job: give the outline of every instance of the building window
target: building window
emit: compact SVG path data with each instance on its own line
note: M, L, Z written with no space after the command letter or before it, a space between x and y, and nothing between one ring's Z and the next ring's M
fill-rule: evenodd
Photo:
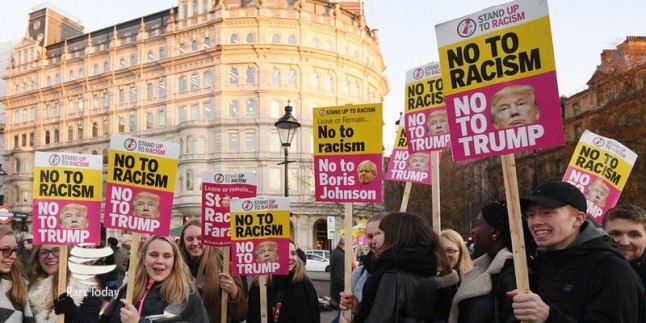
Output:
M130 66L134 66L137 65L137 58L135 54L132 54L130 57Z
M256 151L256 133L254 132L249 132L245 134L245 150L248 152L252 152Z
M251 67L249 67L246 72L246 83L250 84L255 83L255 70Z
M246 36L246 42L249 43L255 43L255 35L252 33L248 33Z
M125 58L121 58L119 62L119 68L122 69L126 67L126 62Z
M238 152L240 147L239 137L239 133L235 132L231 132L230 134L229 132L229 151L232 152Z
M314 48L318 48L319 44L318 45L318 40L317 38L313 38L311 42L312 47Z
M163 47L159 49L159 59L163 59L166 58L166 54L165 47L164 49Z
M289 35L288 38L287 43L292 45L295 44L296 44L296 39L294 35Z
M186 50L185 45L184 43L180 43L179 48L179 55L181 55L185 54Z
M332 75L328 74L324 79L324 89L327 90L331 90L332 88L332 84L333 80L332 79Z
M179 81L179 93L183 93L186 92L187 88L187 80L186 76L180 76Z
M158 124L161 128L162 127L166 125L166 114L165 110L161 110L158 115Z
M246 106L245 117L256 117L257 115L257 105L256 100L252 98L248 98L246 102Z
M280 116L280 102L275 100L271 100L269 106L269 113L271 118L279 118Z
M125 118L123 117L119 117L118 122L118 133L124 133L125 131Z
M293 69L291 67L288 73L288 84L291 85L296 85L296 71Z
M186 143L186 148L185 153L190 154L194 153L195 149L195 141L194 137L189 135L187 138Z
M154 55L152 51L149 51L147 54L147 62L150 63L154 61Z
M72 141L74 137L73 135L74 133L73 134L74 129L72 125L69 125L68 128L68 132L67 136L68 142Z
M132 132L136 131L137 127L136 128L137 124L136 115L134 114L130 114L129 121L129 131Z
M92 103L92 109L98 109L99 101L98 94L94 93L96 94L93 94Z
M166 92L165 77L161 77L159 81L159 97L162 98L166 96Z
M80 69L79 67L78 76L80 78L85 77L85 74L84 69L82 66ZM34 83L32 83L32 88L35 88Z
M204 88L207 88L211 87L213 83L213 79L211 71L206 71L203 73L204 81Z
M119 89L119 103L120 105L125 104L125 90L123 89Z
M204 45L205 49L207 49L211 47L211 41L210 36L209 38L208 36L204 38Z
M198 9L199 11L198 4L197 0L194 0L192 3L192 15L195 16L198 14Z
M314 88L318 88L319 86L319 76L317 72L313 72L311 76L311 87Z
M200 83L199 78L199 74L196 73L191 75L191 90L195 90L199 89Z
M136 103L137 99L137 90L135 85L131 85L130 90L130 102L132 103Z
M187 113L186 108L185 106L180 106L178 110L178 122L181 123L185 122L187 117Z
M34 146L35 136L34 132L30 132L29 135L29 146L32 147Z
M146 129L152 129L153 127L153 114L150 112L149 111L146 115Z
M108 108L109 106L109 95L107 91L104 91L103 94L103 106L104 108Z
M194 52L198 50L198 44L197 40L193 40L191 44L191 50Z
M105 118L104 116L102 124L103 135L105 136L109 135L110 130L109 125L109 120L106 116Z
M68 105L67 114L73 114L74 112L74 101L70 99L68 102ZM25 121L28 119L24 118L24 122Z
M189 168L186 172L186 178L185 176L186 184L186 190L193 190L194 188L193 181L194 183L193 175L193 171L190 169Z
M280 42L280 35L276 33L272 35L272 43L277 44L281 43Z
M194 104L192 105L191 106L191 120L199 120L199 104Z
M50 144L50 140L51 140L50 136L50 132L51 131L47 130L45 132L45 144Z
M78 112L82 113L84 109L84 101L82 96L79 96L77 106L78 104Z
M278 85L279 83L280 85L280 71L278 68L274 68L272 71L272 84Z
M98 128L98 124L95 120L93 123L92 121L92 137L94 138L98 136L99 129Z
M104 61L103 66L103 72L105 73L110 71L110 67L108 61L106 61L108 60Z
M46 81L46 86L49 86L47 87L51 86L51 77L49 76L47 76Z
M229 103L229 117L232 118L238 118L239 116L239 102L236 100L234 100Z
M77 126L77 136L79 140L83 139L83 125L82 121L78 121Z
M152 99L153 95L153 86L152 82L148 82L147 84L146 91L146 96L148 100Z
M54 130L54 135L53 142L55 143L59 143L60 141L60 131L57 125Z
M230 37L230 44L238 44L239 40L238 39L238 35L236 34L232 34Z
M204 137L200 137L198 140L197 145L197 152L202 154L205 153L205 139Z
M238 77L239 79L238 71L236 68L232 68L230 72L230 84L238 84Z
M74 71L70 71L69 74L69 81L71 81L75 80ZM25 90L24 88L25 92L27 90L26 85L25 83Z
M205 121L211 121L213 118L213 112L212 101L207 101L203 103L203 116Z

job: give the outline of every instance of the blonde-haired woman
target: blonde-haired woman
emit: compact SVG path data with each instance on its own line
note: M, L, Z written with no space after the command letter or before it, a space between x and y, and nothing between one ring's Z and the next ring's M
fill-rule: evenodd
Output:
M296 247L293 241L290 241L289 248L289 275L274 275L269 277L267 285L262 287L267 289L267 303L268 323L320 323L320 315L318 305L318 297L315 289L312 283L307 276L305 268L304 259L299 258ZM257 323L261 322L260 313L260 287L257 277L253 282L249 292L249 311L247 319L247 323Z
M18 246L14 232L7 226L0 226L0 311L6 313L3 317L3 322L11 323L28 322L34 322L27 296L27 289L19 256L20 250Z
M208 317L200 296L182 259L178 246L169 237L151 236L143 245L139 253L137 268L133 282L121 289L118 295L110 304L104 313L101 322L109 322L138 323L142 318L159 319L168 322L208 322ZM122 299L125 294L126 288L134 288L133 302Z
M229 322L233 321L238 322L245 320L247 313L247 307L246 292L243 287L241 277L233 277L228 274L223 273L223 253L221 249L204 246L202 242L201 223L197 220L191 220L185 224L181 233L179 243L179 248L184 260L188 266L191 274L195 279L197 287L203 299L205 307L211 323L219 323L221 320L221 294L222 290L228 291L229 299L227 303L227 307Z
M459 233L450 229L441 231L441 242L443 250L447 254L452 269L457 271L460 280L461 282L465 273L474 267L471 259L470 254L465 242Z

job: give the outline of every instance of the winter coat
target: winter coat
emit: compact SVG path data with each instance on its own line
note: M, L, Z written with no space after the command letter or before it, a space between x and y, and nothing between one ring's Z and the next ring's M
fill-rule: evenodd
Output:
M267 287L267 323L320 323L320 315L318 305L318 298L316 290L310 280L306 276L302 281L295 283L291 282L293 276L290 272L290 275L275 275L271 277L272 282ZM261 322L260 311L260 290L257 282L254 282L249 291L247 323L257 323ZM278 320L274 320L274 311L277 303L281 303Z
M23 322L27 323L31 323L35 322L33 316L29 303L24 307L10 300L9 296L13 285L8 273L0 275L0 322L13 323L19 323Z
M635 261L630 263L631 267L636 271L643 285L646 287L646 252L644 252L641 257L636 260Z
M566 249L556 250L538 249L538 282L537 293L550 308L549 316L546 322L601 322L624 323L644 322L644 289L636 273L618 250L612 239L603 232L584 222L579 235Z
M144 304L142 308L141 319L148 319L152 322L179 322L202 323L208 323L208 317L201 298L197 292L187 294L185 300L180 304L169 304L161 297L161 283L154 283L144 300ZM123 305L120 300L124 298L126 293L126 287L122 287L116 297L112 299L104 312L101 316L100 323L121 323L120 312ZM138 309L138 304L133 305Z
M506 292L516 289L513 255L507 248L502 248L492 260L488 253L474 260L474 267L464 275L463 279L453 300L449 317L449 323L465 322L472 323L488 323L515 322L512 305L512 299L506 295Z
M70 275L67 286L67 302L59 307L64 308L65 323L90 323L97 322L101 305L101 300L97 295L96 290L90 285L85 284L81 282L73 276ZM57 321L57 316L53 308L54 300L52 296L52 288L56 288L53 284L53 274L45 278L38 279L34 282L30 283L28 292L30 305L33 312L36 323L53 323Z
M408 249L386 250L367 265L371 275L367 280L363 292L363 299L359 311L355 317L355 322L383 323L400 322L435 322L439 319L446 319L450 307L448 289L452 291L458 281L458 277L455 271L451 274L443 277L436 277L437 267L434 251L429 248L422 247L414 249Z
M340 299L340 294L344 289L344 262L345 258L343 249L338 246L332 251L330 258L330 297L338 303Z

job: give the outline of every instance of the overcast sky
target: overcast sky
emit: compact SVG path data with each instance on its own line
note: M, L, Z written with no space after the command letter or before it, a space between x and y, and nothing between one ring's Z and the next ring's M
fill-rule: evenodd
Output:
M509 1L477 0L366 0L367 25L380 30L380 44L387 68L386 73L392 89L384 101L384 144L387 148L386 154L390 153L395 133L394 123L403 109L405 72L414 67L439 60L434 29L437 24L473 13L489 7L502 4ZM646 35L646 0L626 0L611 2L604 0L548 0L552 30L560 94L568 96L586 88L586 84L600 61L601 50L613 48L629 35L636 36ZM178 5L178 0L49 0L48 2L75 18L79 19L89 32ZM0 41L17 39L25 33L28 15L35 6L41 5L43 1L22 0L3 3L4 7L0 16Z

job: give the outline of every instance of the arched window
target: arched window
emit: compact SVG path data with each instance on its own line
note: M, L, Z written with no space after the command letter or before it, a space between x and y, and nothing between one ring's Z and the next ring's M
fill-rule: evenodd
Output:
M193 52L198 50L198 44L197 40L193 40L191 44L191 49Z
M194 153L195 149L195 141L194 137L189 135L187 138L186 143L186 152L187 154Z
M83 123L82 121L78 121L77 126L77 136L79 140L82 139L83 139Z
M69 81L73 81L75 79L74 72L75 71L70 71L69 74Z
M108 60L104 61L103 66L103 72L105 73L110 71L110 67L108 61L106 61Z
M78 108L78 112L82 113L84 109L84 103L83 96L79 96L78 99L78 104L77 102Z
M118 133L124 133L125 131L125 118L123 117L119 117L118 122Z
M280 84L280 71L278 68L274 68L272 71L272 84Z
M154 61L154 55L151 49L147 54L147 62L150 63Z
M255 35L252 33L248 33L246 36L246 42L249 43L255 43Z
M166 58L166 53L165 48L161 47L159 50L159 59L163 59Z
M99 129L98 128L98 124L95 120L93 123L92 121L92 137L94 138L98 136Z
M296 85L296 71L292 68L291 67L288 73L288 84L291 85Z
M238 118L239 116L239 102L236 100L232 100L234 101L230 101L229 106L229 117L232 118Z
M230 44L238 44L239 40L238 38L238 34L235 34L235 33L230 36Z
M195 90L199 89L200 83L199 78L199 74L196 73L191 75L191 90Z
M130 114L129 121L129 131L132 132L136 131L137 127L137 123L136 116L133 112L133 114Z
M161 127L165 126L166 124L166 113L164 110L160 110L159 114L158 115L158 126Z
M276 44L280 43L280 34L275 33L275 34L272 35L272 43Z
M205 49L210 48L211 46L211 41L210 36L209 38L208 36L204 38L204 45Z
M133 66L137 65L137 58L135 54L131 54L130 59L130 65Z
M193 173L192 169L188 169L186 172L185 176L186 186L186 190L193 190L194 188L194 182Z
M68 132L67 136L68 141L72 141L74 137L74 129L72 125L69 125L68 128Z
M179 79L179 93L184 93L187 89L187 80L186 76L182 75Z
M257 115L257 101L253 98L248 98L246 101L246 106L245 117L256 117Z
M232 68L230 72L230 84L238 84L239 74L238 76L238 71L236 68Z
M296 44L296 37L293 35L289 35L288 38L287 43L292 45L295 44Z
M186 50L185 45L184 43L180 43L179 48L179 54L181 55L185 54Z
M50 132L51 131L47 130L45 132L45 144L50 144Z
M149 111L146 115L146 129L152 129L153 127L153 114L150 112Z
M204 83L204 88L208 88L212 86L213 82L213 79L211 71L206 71L203 73Z
M119 62L119 68L125 68L126 66L126 62L125 58L121 58Z

